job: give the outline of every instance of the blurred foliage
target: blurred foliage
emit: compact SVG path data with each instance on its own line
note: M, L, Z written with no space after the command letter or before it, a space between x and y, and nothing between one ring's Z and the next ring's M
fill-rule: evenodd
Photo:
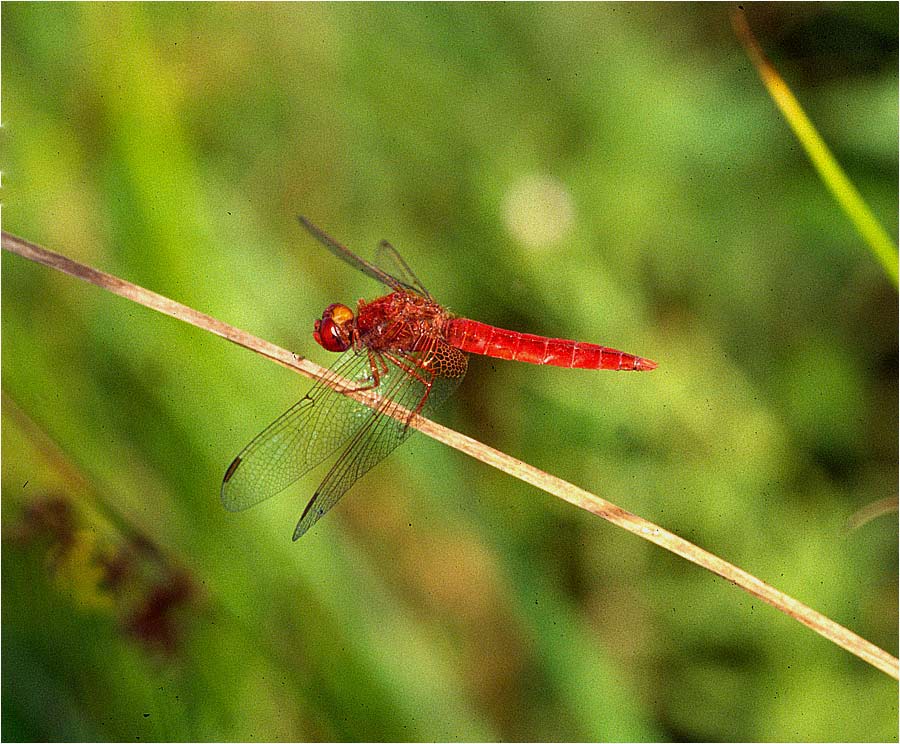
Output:
M324 363L309 334L324 305L378 295L379 287L330 257L295 225L301 212L366 257L383 237L397 245L437 298L460 313L510 328L606 343L659 361L652 374L593 373L473 359L468 377L439 420L604 496L729 559L897 654L897 529L895 515L845 530L851 515L897 490L897 298L881 270L817 178L731 32L727 6L714 4L429 4L6 4L3 17L5 229L196 307ZM309 535L292 545L291 531L321 471L251 512L227 514L217 500L222 473L236 452L307 389L309 383L239 348L6 253L2 254L3 408L3 737L7 740L556 739L897 740L895 682L733 587L667 553L419 436L361 482ZM749 18L763 46L877 216L897 236L897 5L869 4L749 5Z

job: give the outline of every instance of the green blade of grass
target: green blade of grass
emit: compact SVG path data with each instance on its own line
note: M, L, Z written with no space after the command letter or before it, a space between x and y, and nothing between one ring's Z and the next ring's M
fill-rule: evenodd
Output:
M898 286L898 253L897 246L873 214L857 189L846 175L785 81L765 56L750 28L742 10L736 8L731 15L735 31L748 53L770 95L785 117L797 138L806 151L818 174L868 245L894 285Z

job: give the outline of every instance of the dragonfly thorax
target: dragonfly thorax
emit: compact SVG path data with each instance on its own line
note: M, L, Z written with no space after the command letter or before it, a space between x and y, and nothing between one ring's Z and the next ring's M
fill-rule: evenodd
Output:
M313 336L315 341L328 351L343 352L350 348L352 341L352 331L354 319L354 312L348 307L338 302L327 307L323 313L322 318L315 321Z

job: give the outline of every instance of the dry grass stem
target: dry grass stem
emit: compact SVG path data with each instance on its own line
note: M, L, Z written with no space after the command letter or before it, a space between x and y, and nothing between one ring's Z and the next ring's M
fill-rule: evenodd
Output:
M876 500L859 509L847 519L847 532L857 530L872 521L880 517L900 511L900 499L896 496L892 496Z
M417 415L410 425L431 437L548 493L596 515L712 572L805 625L829 640L894 678L898 679L898 659L828 618L741 569L676 535L596 495L466 436ZM325 370L317 364L213 318L160 295L42 248L3 231L2 247L26 258L87 281L109 291L218 335L315 380L321 379ZM365 393L350 393L353 397L370 405L374 399ZM405 419L404 410L398 410L395 417Z

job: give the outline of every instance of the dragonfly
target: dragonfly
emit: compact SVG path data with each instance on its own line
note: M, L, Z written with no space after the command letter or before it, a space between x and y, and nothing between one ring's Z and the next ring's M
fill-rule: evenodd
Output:
M301 215L298 222L333 255L385 286L390 292L371 301L358 300L356 311L340 303L330 304L314 324L313 339L326 350L341 354L323 377L298 402L252 440L228 466L221 487L221 502L228 511L242 511L275 495L333 455L338 456L303 511L292 536L295 542L319 521L359 479L398 447L415 430L408 425L416 415L429 415L451 395L466 375L469 353L510 360L569 368L640 371L651 371L658 365L649 359L596 344L542 336L503 329L452 314L434 299L399 253L387 240L380 243L377 264L361 258ZM368 392L371 407L343 393Z

